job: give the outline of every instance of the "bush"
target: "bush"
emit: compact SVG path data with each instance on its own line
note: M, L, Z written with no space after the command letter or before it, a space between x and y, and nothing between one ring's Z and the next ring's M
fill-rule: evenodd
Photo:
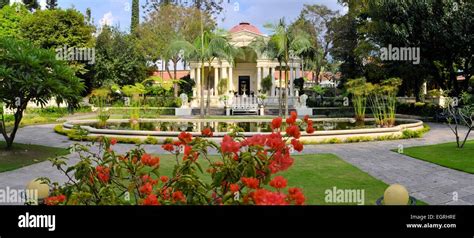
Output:
M154 145L158 144L158 140L155 138L151 136L148 136L144 141L145 144L150 144Z
M53 187L52 195L44 200L47 205L63 204L68 205L160 205L179 204L202 205L236 205L240 204L275 205L303 204L305 199L301 189L297 188L289 188L286 193L287 181L281 176L274 176L278 172L287 170L292 164L294 159L291 159L289 141L295 150L301 152L304 146L299 142L300 132L296 114L292 114L285 133L280 131L281 117L272 122L273 133L269 135L256 135L250 138L243 138L234 134L226 135L220 144L199 137L194 139L190 133L182 132L175 142L161 146L177 158L172 177L160 176L160 158L146 153L140 146L122 155L118 154L112 149L118 139L99 138L99 152L92 152L88 146L73 145L80 158L80 162L66 169L66 157L49 159L62 173L71 174L70 180L63 184L51 183L49 179L42 177L42 181ZM216 149L220 156L215 160L211 160L206 156L209 149ZM210 183L200 177L205 174L210 175ZM204 173L202 163L207 163L208 169ZM211 136L213 135L204 130L202 136ZM308 120L303 123L312 124L312 121Z
M419 102L415 103L404 103L398 104L397 109L397 113L401 114L412 115L420 116L425 117L434 117L438 114L442 112L443 110L440 106L429 103L424 103Z

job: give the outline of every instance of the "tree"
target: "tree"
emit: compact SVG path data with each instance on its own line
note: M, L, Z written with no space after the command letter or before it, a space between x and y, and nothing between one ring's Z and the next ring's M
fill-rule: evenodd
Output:
M109 86L115 84L122 86L125 85L132 85L138 82L142 82L147 76L147 62L145 56L142 55L140 50L139 50L136 38L132 36L120 31L116 28L104 26L100 34L97 38L96 49L96 62L93 66L94 75L93 76L93 86L96 87Z
M32 11L40 8L40 5L37 0L22 0L23 3L29 11Z
M20 23L21 29L21 36L25 39L27 39L39 47L46 49L50 49L63 48L63 46L80 48L83 47L93 47L93 41L92 34L94 29L91 25L87 24L83 14L74 9L69 9L65 10L59 9L54 10L37 11L32 14L27 15Z
M52 10L52 9L56 9L58 7L58 3L56 2L59 0L47 0L46 3L46 8Z
M268 28L272 33L270 40L274 41L278 54L281 58L285 66L285 89L289 88L288 87L288 81L289 75L288 68L290 61L303 52L311 48L311 43L308 35L303 32L299 31L291 31L284 21L283 17L278 24L266 24L265 28ZM285 117L289 115L288 102L288 93L283 94L285 97L284 101L285 105ZM281 87L281 76L280 78L280 89ZM281 67L280 70L281 73Z
M301 11L300 18L293 26L297 28L299 22L299 27L306 31L312 37L312 47L315 49L314 52L305 52L314 55L312 59L315 71L316 81L319 81L319 76L323 67L328 63L327 58L333 44L333 29L331 26L332 22L338 17L338 11L332 11L326 6L317 4L311 5L305 5L303 10Z
M0 0L0 9L1 9L5 6L9 5L10 0Z
M16 3L11 6L7 5L0 9L0 37L9 36L17 38L21 38L20 34L22 30L20 24L20 23L26 16L30 14L26 8L23 4Z
M135 33L136 30L139 25L140 12L139 5L139 0L133 0L132 5L131 25L131 33Z
M157 10L152 12L138 30L139 41L140 47L149 60L154 62L161 60L164 64L164 69L168 74L170 78L173 78L175 83L174 88L175 97L177 97L179 89L178 85L177 72L178 63L183 60L180 49L173 49L169 43L178 40L184 40L191 42L200 36L200 23L203 22L203 29L206 31L214 29L215 23L208 14L203 14L201 20L201 12L194 8L171 5L161 5ZM174 74L171 73L170 66L170 61L173 65L173 70Z
M172 43L172 48L182 50L184 57L193 60L199 61L201 65L201 82L200 97L201 95L200 106L201 110L200 113L201 117L204 117L204 85L207 85L207 99L206 114L209 114L210 108L210 73L208 75L207 80L204 82L204 66L206 62L209 66L209 73L211 64L216 58L225 59L232 65L234 61L234 58L237 54L237 48L230 44L229 40L223 32L211 32L207 31L203 32L202 36L198 37L192 42L180 40Z
M188 1L176 0L149 0L146 4L148 11L153 11L158 9L162 6L167 5L173 5L187 7L192 7L200 11L204 11L206 14L213 15L217 15L221 13L223 9L222 4L223 4L223 0L192 0Z
M279 52L278 47L275 40L267 39L263 37L257 37L249 44L250 48L254 49L260 56L261 57L269 59L276 59L279 63L279 69L280 75L279 79L283 78L282 77L282 60L283 62L282 56ZM282 90L280 90L279 91L279 95L278 101L280 102L279 105L279 115L282 116L283 114L283 103L280 103L283 101L282 96ZM281 89L282 85L281 84L281 80L279 80L280 84L279 86L280 88ZM274 83L273 81L272 84Z
M80 100L80 94L84 88L83 84L79 78L75 77L74 72L63 62L56 60L55 52L37 48L28 42L5 37L0 39L0 72L0 78L2 83L0 86L0 99L6 106L14 111L14 124L11 132L8 132L5 123L5 116L1 113L0 130L6 142L8 150L12 147L14 140L28 102L33 102L44 106L48 100L54 98L59 102L66 102L73 107L77 105Z

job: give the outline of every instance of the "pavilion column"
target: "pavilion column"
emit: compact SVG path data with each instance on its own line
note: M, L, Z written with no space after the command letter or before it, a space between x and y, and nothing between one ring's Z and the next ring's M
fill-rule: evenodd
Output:
M219 95L218 90L218 81L220 80L219 75L219 69L216 65L214 68L214 96L218 96Z
M227 71L227 67L221 67L221 78L223 79L227 79L227 93L231 90L230 87L231 89L230 85L231 85L230 79L228 77Z
M302 77L301 74L300 66L299 65L296 69L296 78L298 78Z
M261 87L262 73L262 67L257 67L257 88L257 92L255 92L256 94L259 90L260 92Z
M233 68L231 65L229 68L229 77L228 75L230 84L230 90L232 91L234 90L233 83Z
M197 96L200 97L201 95L201 69L199 66L197 69L196 85L197 92Z

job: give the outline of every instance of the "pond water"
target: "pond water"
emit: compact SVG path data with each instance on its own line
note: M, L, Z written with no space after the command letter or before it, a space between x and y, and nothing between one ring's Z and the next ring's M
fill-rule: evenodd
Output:
M99 128L102 129L125 130L158 131L169 132L176 131L199 132L199 129L208 127L212 128L214 132L228 132L236 126L242 128L246 132L271 132L270 122L253 122L249 121L239 122L208 122L210 121L202 122L165 122L162 121L158 122L140 122L132 125L130 122L122 123L107 123L106 128ZM315 129L319 131L338 130L356 129L373 128L377 127L373 121L368 121L360 123L352 123L348 121L314 121L313 125ZM97 124L86 124L95 128L98 128ZM305 131L306 127L300 129ZM400 123L396 123L397 126Z

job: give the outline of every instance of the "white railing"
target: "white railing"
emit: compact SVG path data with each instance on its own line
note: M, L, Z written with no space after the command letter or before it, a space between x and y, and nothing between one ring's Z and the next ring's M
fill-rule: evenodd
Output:
M251 113L258 114L259 105L257 96L248 96L244 94L244 95L235 96L233 97L231 102L232 114L239 113Z

